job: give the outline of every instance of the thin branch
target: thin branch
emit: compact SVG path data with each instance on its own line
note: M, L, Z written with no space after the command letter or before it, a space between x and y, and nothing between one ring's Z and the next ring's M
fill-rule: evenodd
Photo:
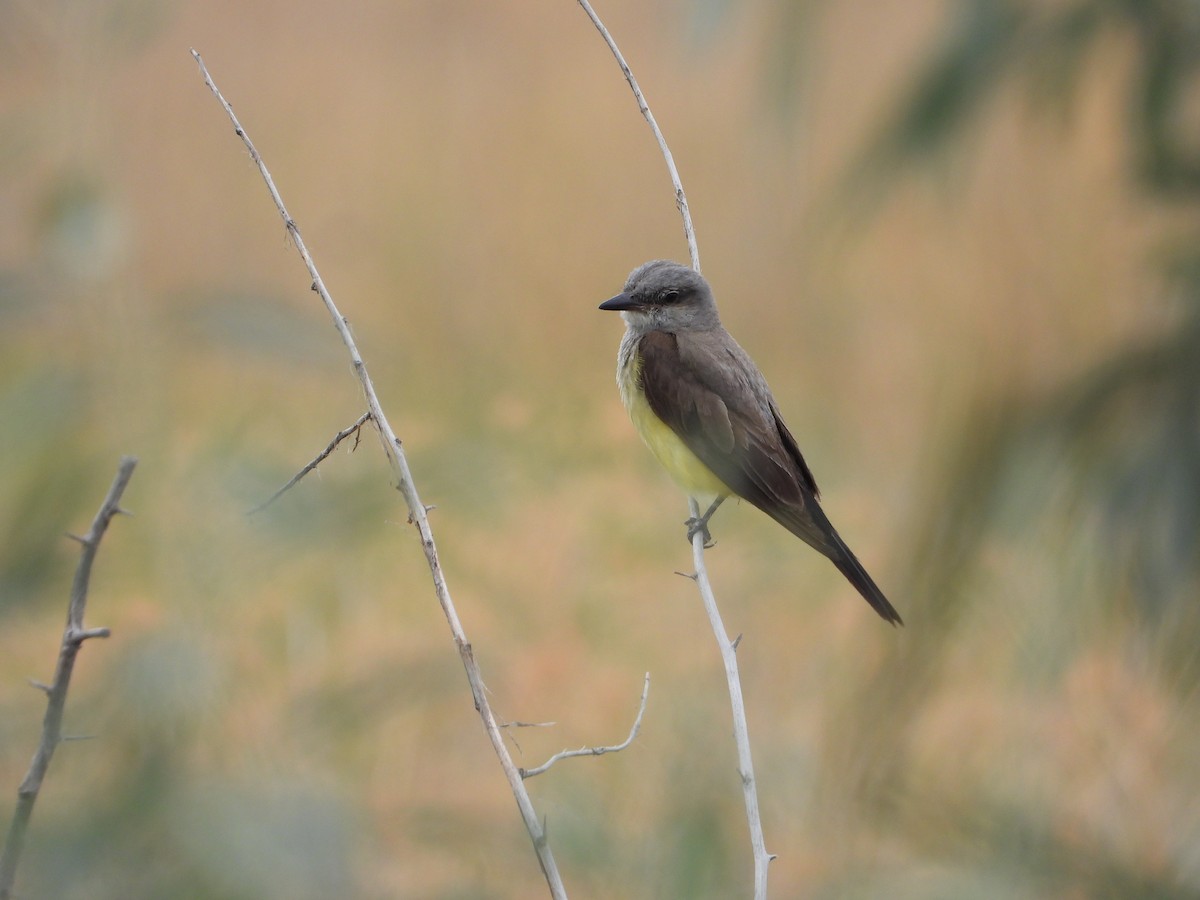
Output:
M725 668L732 713L739 774L741 780L754 860L755 900L766 900L769 862L776 857L766 850L758 802L748 729L737 661L737 650L742 638L741 634L732 642L725 629L706 571L704 556L704 534L699 532L693 536L692 545L696 580ZM701 512L695 499L689 498L689 506L692 516L698 518Z
M692 268L700 273L699 253L690 211L673 156L631 69L625 60L614 39L587 0L577 0L589 17L610 49L631 88L643 116L652 130L668 169L675 192L676 205L681 215Z
M586 756L598 756L612 752L618 752L627 748L633 741L639 732L646 707L650 682L650 675L647 671L644 680L644 685L637 714L627 738L619 744L610 746L585 747L574 750L567 750L561 751L553 756L541 765L532 769L519 769L521 777L527 779L541 774L562 759Z
M766 900L769 863L773 856L766 851L761 823L742 693L736 658L736 642L731 642L724 628L704 563L704 532L697 532L692 541L695 572L692 577L698 587L724 662L731 704L741 779L754 859L754 900ZM634 94L642 114L653 131L667 166L675 191L676 203L681 215L693 268L700 272L699 255L689 209L679 175L667 143L631 70L612 37L587 0L578 0L611 50ZM693 519L699 519L701 512L695 500L689 497L689 508Z
M57 745L69 738L62 735L62 724L70 681L80 647L90 638L110 636L107 628L84 629L83 623L92 566L101 541L112 518L121 512L119 501L132 476L137 460L131 457L122 457L116 476L86 536L77 539L82 545L81 557L73 581L64 631L53 682L49 686L32 682L48 696L41 740L30 766L18 789L18 800L0 856L0 900L11 900L17 867L34 806Z
M402 446L384 412L346 319L337 308L313 262L295 222L288 213L265 164L228 103L217 88L198 53L191 50L206 84L225 110L256 165L284 222L289 236L304 262L316 291L325 305L351 357L353 368L362 388L370 414L378 430L384 451L418 532L437 596L465 670L475 705L515 798L523 821L532 841L538 861L553 898L566 898L566 892L548 843L544 823L539 820L519 772L512 759L489 703L480 670L453 603L440 560L425 506L418 495Z
M354 424L338 432L324 450L320 453L291 478L288 482L265 501L247 512L246 516L252 516L266 509L280 497L289 490L333 452L340 443L352 434L355 434L355 445L353 449L357 449L362 427L371 416L370 411L366 411Z
M80 644L87 640L95 638L106 638L111 636L111 630L106 627L95 628L70 632L69 637L74 641Z
M536 728L553 727L558 723L552 722L533 723L518 721L509 722L500 720L499 725L518 752L519 753L524 753L516 737L515 731L521 728Z

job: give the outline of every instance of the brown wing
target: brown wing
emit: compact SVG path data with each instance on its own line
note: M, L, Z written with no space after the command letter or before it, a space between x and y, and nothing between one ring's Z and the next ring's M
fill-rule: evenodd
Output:
M837 551L831 530L816 504L817 485L790 433L781 422L761 376L744 354L722 341L680 349L678 335L665 332L650 332L642 337L639 346L642 387L651 408L734 493L752 503L828 556ZM685 341L704 341L707 336L687 335ZM692 361L698 355L705 365Z
M721 333L686 336L690 343L681 349L677 334L650 331L640 339L641 385L652 411L680 437L690 450L731 489L830 559L884 620L899 625L902 619L830 523L817 502L818 489L794 439L783 422L761 374L733 339Z

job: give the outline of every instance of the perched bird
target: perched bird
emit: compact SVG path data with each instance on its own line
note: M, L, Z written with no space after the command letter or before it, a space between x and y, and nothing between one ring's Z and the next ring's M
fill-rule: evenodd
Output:
M817 485L758 367L721 324L710 285L697 271L669 260L654 260L641 265L630 274L621 293L599 305L601 310L619 311L627 327L618 352L617 380L622 399L640 436L677 484L707 512L687 521L689 540L700 532L709 543L708 521L727 496L735 495L747 500L832 561L882 618L897 626L902 619L839 535L819 506Z

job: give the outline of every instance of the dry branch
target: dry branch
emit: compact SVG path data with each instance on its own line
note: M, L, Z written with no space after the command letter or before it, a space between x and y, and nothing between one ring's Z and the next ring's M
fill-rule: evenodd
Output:
M762 900L766 899L769 862L776 857L766 851L757 795L757 790L737 660L737 649L741 642L742 635L731 641L724 626L707 574L704 559L704 533L698 532L692 538L693 560L695 568L695 579L721 654L726 673L732 713L740 776L754 859L755 899ZM689 498L689 507L693 517L699 517L700 511L697 501Z
M769 862L774 858L765 848L744 705L736 657L736 648L741 638L731 642L724 627L704 564L704 533L697 531L692 540L695 573L691 576L697 585L724 663L733 718L739 769L754 858L754 900L766 900ZM612 52L633 92L641 112L655 136L668 169L675 192L676 204L681 214L692 266L696 271L700 271L699 254L690 212L677 168L666 141L634 76L613 38L587 0L578 0ZM689 507L692 519L698 519L701 512L695 500L689 498Z
M570 758L588 756L597 756L612 752L619 752L625 749L633 742L640 730L642 720L645 712L651 675L647 672L644 679L644 685L637 714L627 738L619 744L608 746L585 747L573 750L564 750L557 753L541 765L531 769L519 769L522 778L531 778L543 773L560 760Z
M101 541L112 518L121 513L120 500L138 462L134 457L122 457L117 474L86 536L70 536L82 545L81 556L73 581L67 617L53 682L49 685L33 682L34 686L46 693L48 698L41 740L28 770L18 789L18 800L0 857L0 900L10 900L18 864L34 805L57 746L65 740L74 739L62 735L62 723L68 689L78 652L87 639L110 636L108 628L84 628L83 623L92 566Z
M353 449L357 449L362 427L371 416L370 411L362 414L358 420L350 426L338 432L323 451L301 469L284 485L280 488L265 501L247 512L249 517L265 510L280 497L289 490L333 452L340 443L352 434L356 435Z
M363 390L370 415L378 430L384 451L409 510L410 520L417 528L437 596L466 672L475 705L515 798L525 826L531 838L540 867L554 898L566 898L566 893L549 846L544 825L537 815L519 772L512 759L489 703L480 670L452 600L439 557L427 511L418 494L401 444L384 412L346 319L336 307L307 249L296 223L289 214L265 164L228 103L215 84L198 53L192 50L206 85L221 104L259 171L284 222L288 235L304 262L312 281L312 289L320 296L351 357L353 368Z
M591 20L611 51L631 88L642 114L652 131L665 161L674 187L676 204L682 219L691 265L697 272L701 272L698 248L690 212L679 174L669 147L630 67L624 58L615 40L587 0L577 0Z

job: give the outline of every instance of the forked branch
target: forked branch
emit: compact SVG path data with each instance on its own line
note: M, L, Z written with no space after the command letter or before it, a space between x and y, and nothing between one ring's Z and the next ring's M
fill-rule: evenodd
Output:
M264 180L290 238L304 262L312 281L312 289L319 295L351 357L353 368L362 388L370 415L378 430L385 454L409 510L410 520L417 528L437 596L465 670L475 705L516 800L523 821L532 841L539 864L554 898L566 898L566 893L547 839L544 825L537 815L519 772L512 759L488 701L481 673L451 597L425 506L418 495L404 451L384 412L346 319L337 308L308 251L297 225L288 212L264 162L230 106L215 84L198 53L191 50L206 84L224 109Z
M110 636L108 628L85 628L83 624L92 567L101 541L113 517L125 512L120 506L120 500L132 476L137 460L131 457L122 457L117 474L86 535L72 537L82 545L81 556L72 585L67 617L53 681L49 686L34 682L34 686L47 693L47 707L43 722L42 736L30 766L18 789L18 800L0 857L0 900L8 900L12 897L16 871L33 809L57 746L66 739L62 734L62 724L68 690L78 652L87 639Z
M519 769L522 778L531 778L543 773L560 760L570 758L589 756L597 756L612 752L619 752L630 746L640 730L642 720L645 712L650 682L650 675L648 671L644 678L644 684L638 711L630 731L626 739L619 744L608 746L585 747L572 750L564 750L555 754L541 765L530 769Z

